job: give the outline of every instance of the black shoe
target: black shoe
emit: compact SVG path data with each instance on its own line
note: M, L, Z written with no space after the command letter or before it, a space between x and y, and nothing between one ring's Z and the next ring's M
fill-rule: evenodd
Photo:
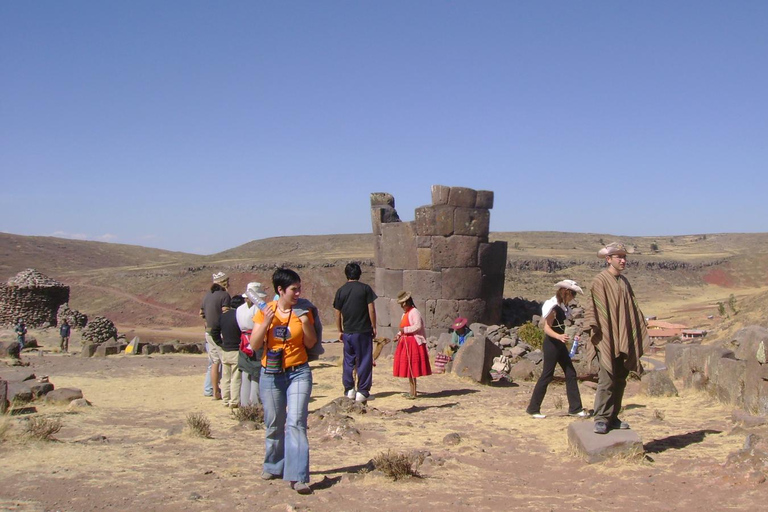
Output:
M608 425L606 422L602 421L597 421L599 422L595 422L594 429L594 433L599 434L607 434L608 430Z
M612 420L609 425L611 429L619 429L623 430L630 429L630 428L629 424L616 418L616 419Z

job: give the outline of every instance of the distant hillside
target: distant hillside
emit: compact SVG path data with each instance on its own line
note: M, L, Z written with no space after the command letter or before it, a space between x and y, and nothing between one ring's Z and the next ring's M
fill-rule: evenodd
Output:
M363 261L363 280L373 284L373 234L364 234L281 237L253 241L217 254L204 256L126 245L42 237L30 237L0 233L0 279L6 280L25 268L34 268L71 287L71 306L89 315L105 315L121 326L197 326L201 322L197 316L200 300L209 287L212 273L221 270L231 274L232 293L240 293L251 279L268 284L275 265L294 265L302 276L305 295L321 305L324 323L332 322L332 293L344 282L343 265L350 260ZM572 278L587 286L602 266L595 253L602 244L619 239L636 248L627 271L645 313L710 330L731 330L744 321L758 322L768 300L768 234L717 234L656 237L620 237L611 235L543 232L491 233L491 240L503 240L508 242L508 263L504 292L505 296L544 300L553 294L553 284L563 278ZM727 300L733 293L744 312L726 319L717 316L717 303Z

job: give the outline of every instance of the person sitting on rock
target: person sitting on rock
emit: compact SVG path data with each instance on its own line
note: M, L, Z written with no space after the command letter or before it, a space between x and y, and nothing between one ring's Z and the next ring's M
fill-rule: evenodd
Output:
M468 326L468 322L467 318L461 317L457 317L451 325L452 334L451 332L451 341L449 347L451 353L446 355L453 355L465 342L469 338L474 336L474 334Z

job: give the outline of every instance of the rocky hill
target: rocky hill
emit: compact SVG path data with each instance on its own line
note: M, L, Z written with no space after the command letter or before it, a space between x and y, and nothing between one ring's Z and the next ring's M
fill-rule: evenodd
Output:
M373 283L373 236L368 234L280 237L254 241L217 254L202 256L127 245L68 240L49 237L30 237L0 233L0 279L7 280L26 268L33 268L71 287L70 306L89 315L104 315L120 326L197 326L200 321L197 315L200 300L210 284L210 274L220 270L230 273L233 292L243 290L247 282L254 280L269 283L272 270L279 265L292 266L302 275L305 295L322 306L324 322L330 322L332 295L344 281L343 266L350 260L362 261L364 271L363 280ZM635 249L627 271L646 314L685 322L691 326L714 330L742 325L742 319L765 325L764 316L751 311L768 302L768 234L708 234L667 237L620 237ZM543 300L552 295L552 285L562 278L573 278L586 285L600 269L600 261L594 256L601 243L619 238L611 235L544 232L491 233L491 239L508 241L508 260L504 296ZM717 303L728 301L732 293L744 312L720 319Z

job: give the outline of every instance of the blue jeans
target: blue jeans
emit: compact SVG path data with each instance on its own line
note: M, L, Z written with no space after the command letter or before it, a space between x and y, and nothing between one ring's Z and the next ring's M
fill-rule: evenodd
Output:
M259 385L259 392L264 411L265 433L265 448L264 471L274 475L282 475L283 480L309 483L309 448L307 436L307 428L308 406L312 388L312 373L308 362L281 373L268 375L262 367Z

